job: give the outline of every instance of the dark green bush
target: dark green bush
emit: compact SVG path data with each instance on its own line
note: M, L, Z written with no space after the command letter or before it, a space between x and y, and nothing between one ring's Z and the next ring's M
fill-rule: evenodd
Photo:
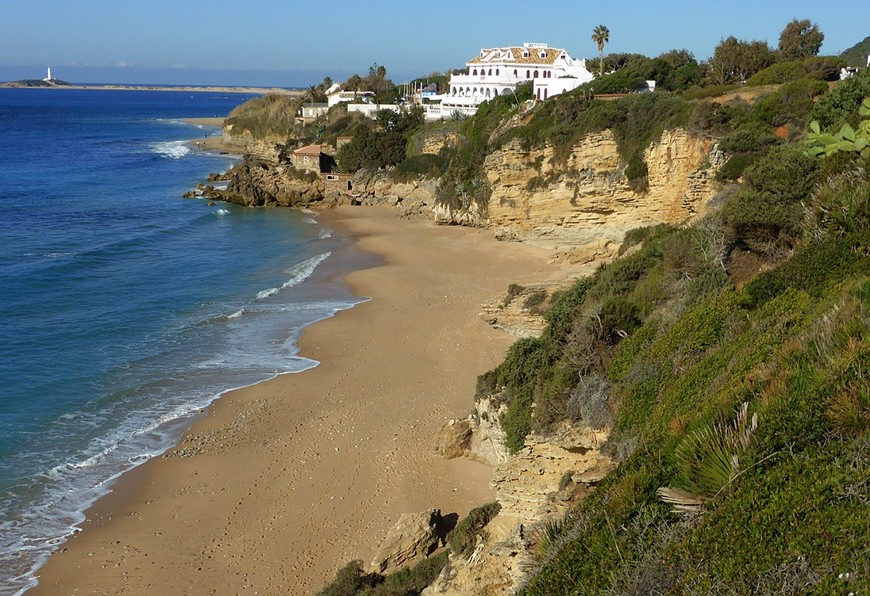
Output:
M720 181L733 181L738 179L742 176L746 169L752 165L758 158L758 154L754 153L741 153L730 156L726 162L719 170L716 174L716 179Z
M449 160L440 155L426 154L421 154L407 158L398 164L396 168L391 172L391 176L394 180L407 182L414 180L420 177L431 179L438 178L446 170Z
M399 570L386 576L383 582L371 589L361 593L365 596L418 596L426 588L435 581L448 562L448 552L444 551L423 560L412 567Z
M620 338L625 337L637 328L641 324L640 308L630 300L624 297L616 295L607 298L601 303L600 322L602 330L602 338L611 343L618 343Z
M746 86L781 84L805 78L811 78L822 81L835 81L839 79L840 69L845 65L845 61L837 57L818 57L814 56L797 60L776 63L757 73L748 80Z
M777 143L777 138L770 132L769 127L762 126L755 122L752 122L737 129L724 137L719 143L719 148L727 153L733 154L742 153L751 153L760 151L767 147Z
M363 566L362 561L356 560L350 562L338 572L336 577L331 583L318 593L319 596L354 596L378 585L383 582L383 576L376 573L370 573L366 574L363 570Z
M812 78L805 78L782 85L778 91L759 99L756 103L754 108L755 118L772 126L779 126L790 123L804 125L815 106L813 99L827 90L827 83Z
M501 505L496 501L471 510L466 517L460 520L456 527L448 534L447 541L453 553L467 557L472 553L477 541L477 537L485 527L500 511Z
M783 249L787 249L800 234L800 227L803 217L803 210L800 204L783 201L780 197L769 192L748 188L744 188L733 194L723 207L722 215L730 231L733 242L743 245L756 252L773 256Z
M799 202L807 198L814 187L819 166L817 160L806 155L801 148L793 145L777 146L746 172L751 187L757 190L770 193L789 203Z
M857 74L838 84L831 92L820 98L814 107L809 119L818 121L823 130L838 130L843 124L847 122L854 126L858 123L858 109L864 98L870 96L870 69L863 69Z

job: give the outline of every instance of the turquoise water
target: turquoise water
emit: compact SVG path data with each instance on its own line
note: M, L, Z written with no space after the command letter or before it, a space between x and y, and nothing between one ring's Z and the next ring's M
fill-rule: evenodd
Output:
M214 93L0 89L0 400L0 593L14 593L32 584L32 573L83 518L82 511L107 490L111 479L169 447L195 414L222 392L317 364L298 355L295 343L301 328L358 302L341 280L351 260L338 257L353 252L349 241L318 224L312 214L289 209L257 210L180 198L209 173L230 168L233 158L194 151L184 142L220 132L184 123L182 118L224 115L249 96Z

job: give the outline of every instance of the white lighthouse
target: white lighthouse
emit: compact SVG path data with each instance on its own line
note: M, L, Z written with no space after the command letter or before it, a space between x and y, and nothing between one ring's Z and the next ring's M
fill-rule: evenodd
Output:
M47 74L46 78L43 79L44 82L49 82L49 84L53 80L50 66L48 67L47 68Z

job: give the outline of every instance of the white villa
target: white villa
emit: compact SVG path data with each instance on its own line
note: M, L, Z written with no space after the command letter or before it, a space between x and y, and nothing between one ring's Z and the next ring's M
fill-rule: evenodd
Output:
M448 93L437 97L442 100L440 106L429 106L429 118L444 118L456 113L470 116L476 113L478 106L484 101L513 92L518 84L531 81L536 99L541 100L570 91L594 79L593 74L586 69L585 60L572 59L565 49L552 48L542 43L524 43L522 47L517 46L481 49L480 54L466 63L467 73L451 76Z

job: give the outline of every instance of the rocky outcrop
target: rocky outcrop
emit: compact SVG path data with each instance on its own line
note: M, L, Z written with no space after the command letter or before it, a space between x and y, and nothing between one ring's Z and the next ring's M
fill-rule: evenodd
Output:
M274 160L266 159L252 155L246 155L243 163L228 172L228 183L223 195L224 200L247 206L312 206L326 202L330 199L337 200L337 192L330 196L322 180L300 176L290 164Z
M546 437L531 433L519 454L504 458L495 468L492 481L501 510L478 537L477 545L469 558L451 553L448 564L433 584L422 593L426 595L504 595L514 593L525 578L536 544L542 533L540 529L546 520L561 517L573 503L614 468L614 463L599 450L607 436L607 429L597 430L565 422ZM486 403L487 411L492 411L487 399Z
M617 245L626 231L639 226L665 222L680 223L705 213L705 204L714 194L711 182L715 167L709 160L716 161L713 141L679 129L664 132L658 141L647 148L644 156L648 169L648 189L641 193L633 191L624 173L613 134L609 131L589 135L572 149L564 163L556 162L552 147L526 151L515 141L488 156L485 165L488 179L493 190L488 209L488 225L503 237L554 245L584 245L607 237Z
M419 215L425 217L431 217L435 201L437 185L436 181L420 179L404 182L393 181L387 173L381 173L370 175L359 173L353 179L354 196L361 202L372 204L386 204L395 207L401 215Z
M488 227L501 239L531 242L565 251L570 256L579 247L594 246L596 255L613 256L627 230L641 226L662 223L682 223L704 215L708 201L715 195L713 177L724 158L712 139L691 134L681 128L664 132L658 140L647 148L644 155L648 170L646 192L635 192L626 178L613 133L609 130L589 135L572 148L566 159L558 160L551 146L529 150L524 149L519 141L513 141L486 157L485 170L492 192L486 210L472 205L457 211L441 205L436 210L436 218L441 221Z
M372 561L371 566L377 573L382 573L396 569L428 556L441 544L443 546L446 533L446 523L439 510L433 509L418 513L402 514L398 522L388 533L386 538L378 550Z
M502 506L500 515L521 519L528 525L549 515L558 513L565 508L557 500L561 483L569 481L586 485L595 484L614 468L612 460L600 453L600 448L609 433L605 430L596 431L591 428L564 423L557 431L545 437L533 433L526 438L524 449L494 469L492 484L497 493L497 500Z

